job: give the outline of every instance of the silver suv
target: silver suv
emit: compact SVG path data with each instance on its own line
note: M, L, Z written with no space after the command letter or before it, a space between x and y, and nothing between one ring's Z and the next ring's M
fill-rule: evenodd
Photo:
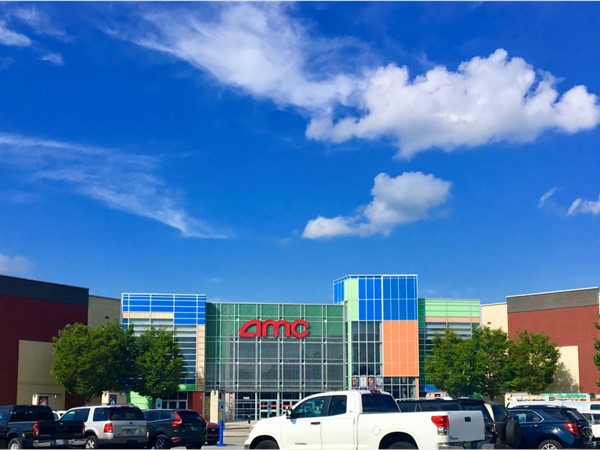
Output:
M147 422L142 412L138 407L129 405L90 405L70 409L64 414L63 418L73 415L78 420L84 422L85 430L85 448L98 448L102 446L127 446L140 447L148 442L148 427Z

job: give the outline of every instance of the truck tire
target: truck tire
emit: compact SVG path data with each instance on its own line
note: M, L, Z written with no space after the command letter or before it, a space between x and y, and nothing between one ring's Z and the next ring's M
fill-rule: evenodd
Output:
M23 449L23 445L22 440L18 437L14 437L10 439L6 448L14 450Z
M169 449L170 447L170 442L166 435L162 434L160 434L155 438L153 448L160 449Z
M543 441L539 444L538 449L555 450L559 449L563 449L563 447L558 441L549 439L550 440L545 440Z
M99 448L98 438L94 435L93 434L88 436L87 437L85 443L85 448Z
M418 448L411 443L404 441L399 441L401 442L396 442L392 444L387 448L389 449L414 449Z
M279 448L276 442L270 439L266 439L258 443L254 448L257 449L279 449Z

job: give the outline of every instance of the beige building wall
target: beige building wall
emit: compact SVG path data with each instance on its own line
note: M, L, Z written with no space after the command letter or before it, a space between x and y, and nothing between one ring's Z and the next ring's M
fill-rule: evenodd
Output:
M120 322L120 299L118 299L89 295L88 318L88 324L90 328L94 329L99 327L105 323L115 321Z
M557 370L553 384L547 387L546 392L579 392L580 390L578 379L580 375L579 370L579 350L578 346L565 346L559 347L560 355Z
M36 394L42 397L47 397L49 406L56 410L60 410L64 409L65 399L65 392L63 387L57 383L50 373L50 369L53 362L53 348L51 343L21 340L19 344L18 376L17 391L17 404L31 404L36 403L33 397Z
M500 329L507 333L508 333L508 325L507 302L500 303L481 305L481 325L493 329Z

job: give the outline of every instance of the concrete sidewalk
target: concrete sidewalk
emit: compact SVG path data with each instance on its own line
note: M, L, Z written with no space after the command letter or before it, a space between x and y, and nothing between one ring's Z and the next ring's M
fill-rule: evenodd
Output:
M222 447L226 447L230 450L239 450L243 449L243 445L249 434L250 428L257 421L251 421L250 425L247 421L238 421L234 422L224 422L223 443ZM217 448L221 447L217 444L213 446L206 445L202 448Z

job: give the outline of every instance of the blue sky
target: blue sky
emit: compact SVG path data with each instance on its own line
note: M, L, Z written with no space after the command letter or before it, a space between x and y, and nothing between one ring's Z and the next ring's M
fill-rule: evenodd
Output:
M333 279L349 274L388 273L418 274L420 297L480 298L483 303L504 301L507 295L598 286L600 259L600 101L600 2L445 2L159 3L41 3L3 3L0 16L0 273L90 288L92 294L117 297L123 292L206 293L210 301L331 303Z

